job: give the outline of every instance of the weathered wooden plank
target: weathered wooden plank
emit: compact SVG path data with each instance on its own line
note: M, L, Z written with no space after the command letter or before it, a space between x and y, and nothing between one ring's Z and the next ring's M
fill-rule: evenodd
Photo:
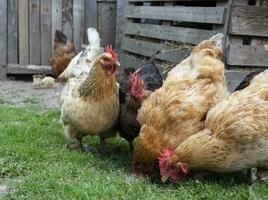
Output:
M85 0L85 41L88 42L87 35L87 28L92 27L96 29L97 29L97 0Z
M140 59L133 56L128 55L124 54L121 54L120 57L120 64L125 67L128 68L135 68L135 69L142 65L142 64L146 63L146 60Z
M62 30L62 0L52 0L51 3L51 48L53 52L54 42L54 38L56 30Z
M49 75L52 74L51 66L29 65L10 64L9 65L8 63L7 69L7 73L10 74L45 74Z
M226 78L227 82L228 90L231 92L233 92L235 89L245 77L247 75L251 72L253 71L247 70L240 71L234 70L226 70L225 73Z
M125 26L126 21L125 14L125 8L127 4L128 3L124 0L118 0L117 3L117 10L116 27L116 48L118 53L121 53L122 38L123 38Z
M203 0L129 0L129 2L149 2L147 1L154 2L160 1L165 2L170 2L170 1L174 2L178 1L176 2L181 1L205 1ZM214 0L205 0L208 1L216 1ZM221 1L225 1L223 0L218 0Z
M115 44L116 28L116 3L98 3L98 28L102 41L101 39L102 46L106 46L107 44L111 44L114 48Z
M196 29L190 28L176 27L160 25L141 24L135 23L128 23L126 27L126 31L125 32L126 34L135 35L154 38L158 39L169 40L179 42L184 42L192 44L196 44L203 40L207 39L211 37L217 33L217 31Z
M228 65L237 66L251 66L268 67L268 52L264 50L264 47L262 46L254 46L244 45L242 46L230 46L227 59L227 63Z
M116 0L97 0L98 3L101 2L114 3L118 1Z
M67 37L69 39L73 40L73 31L72 27L73 23L73 0L62 0L62 29L64 33Z
M18 0L8 0L8 46L7 44L8 52L8 63L18 63Z
M2 80L6 79L6 73L7 55L7 0L0 0L0 80Z
M126 17L131 18L144 18L149 19L170 20L175 21L192 22L203 23L222 24L224 23L225 15L225 8L223 7L196 7L174 6L149 6L151 7L145 6L127 6L126 9L125 14L126 12Z
M246 6L235 5L232 7L231 18L230 29L229 33L237 35L241 35L258 36L268 37L268 8L266 7Z
M39 15L40 9L40 1L38 0L29 0L29 44L30 64L33 64L40 65L41 57L41 50L40 23L40 13Z
M28 25L29 27L28 14L28 0L19 0L19 63L23 65L24 65L29 63L29 32Z
M172 21L168 20L162 20L162 25L168 25L166 26L171 25L172 25ZM164 2L164 6L169 6L169 7L173 6L173 2Z
M77 52L79 52L81 50L81 46L84 42L84 5L84 0L75 0L73 4L73 22L74 20L73 27L73 40L75 45L76 51Z
M224 21L223 25L213 25L213 30L220 32L224 35L222 46L223 52L223 61L225 61L226 57L227 44L228 40L228 31L229 21L230 13L232 2L232 0L228 0L221 2L222 1L218 1L216 4L217 7L224 7L225 9L225 14Z
M180 49L172 50L172 47L168 46L167 44L161 43L156 43L128 38L124 38L122 44L122 49L136 54L145 56L149 57L155 52L159 50L163 50L163 53L158 54L157 59L168 61L174 63L178 63L183 59L189 54L191 50L189 49L184 48Z
M49 63L49 59L51 55L51 14L51 0L41 0L41 41L41 65L48 65Z

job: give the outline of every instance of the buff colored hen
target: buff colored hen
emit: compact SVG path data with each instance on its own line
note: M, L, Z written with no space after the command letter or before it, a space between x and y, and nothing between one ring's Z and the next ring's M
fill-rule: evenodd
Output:
M223 99L229 96L226 85L224 73L224 65L220 59L222 53L221 49L217 46L217 42L213 40L207 40L202 42L194 48L190 56L184 60L170 72L162 87L151 94L149 98L145 100L139 110L137 119L142 126L134 150L134 156L133 160L134 170L137 174L149 175L158 172L158 157L163 147L171 146L175 148L186 139L204 128L204 122L207 113L210 108Z
M258 175L267 180L268 158L268 69L254 78L248 87L240 91L235 92L228 98L219 103L208 112L205 125L205 129L196 134L191 136L175 149L169 148L163 150L159 159L162 178L164 181L168 178L175 180L180 180L191 170L208 170L216 172L233 172L254 167L258 167Z
M100 137L102 146L105 147L106 141L105 143L106 138L113 136L117 132L114 129L116 125L119 112L119 105L118 86L114 74L119 63L117 59L117 54L110 48L106 48L106 53L103 53L94 60L90 72L83 80L75 82L71 85L68 94L64 100L61 110L61 119L64 130L64 134L69 138L76 139L77 143L66 146L71 149L79 149L84 150L84 145L82 145L82 137L89 135L99 135Z

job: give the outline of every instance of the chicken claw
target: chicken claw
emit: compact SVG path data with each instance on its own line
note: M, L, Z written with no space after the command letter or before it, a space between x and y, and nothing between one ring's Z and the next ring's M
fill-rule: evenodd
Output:
M267 182L268 182L268 170L266 169L258 169L257 172L257 178L262 181Z
M77 143L69 144L66 145L66 148L70 150L82 151L83 152L88 152L92 151L92 147L88 146L90 145L85 145L82 143L82 139L77 139Z

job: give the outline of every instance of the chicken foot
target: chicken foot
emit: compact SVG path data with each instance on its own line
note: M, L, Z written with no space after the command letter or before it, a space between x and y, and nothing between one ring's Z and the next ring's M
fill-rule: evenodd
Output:
M111 137L115 136L117 131L117 127L116 126L111 129L105 132L104 132L99 135L100 139L100 149L99 149L102 154L107 154L111 153L111 149L112 150L110 146L107 144L106 139Z
M265 181L263 182L268 182L268 170L263 168L258 168L257 171L257 176L258 180Z
M130 155L132 155L134 151L133 142L134 141L129 141L129 151Z
M109 154L111 151L111 147L107 144L106 139L105 137L100 136L100 152L103 154Z
M82 138L75 138L77 142L72 144L68 144L67 143L66 148L70 150L75 150L84 152L88 152L92 150L92 148L88 145L84 145L82 142Z

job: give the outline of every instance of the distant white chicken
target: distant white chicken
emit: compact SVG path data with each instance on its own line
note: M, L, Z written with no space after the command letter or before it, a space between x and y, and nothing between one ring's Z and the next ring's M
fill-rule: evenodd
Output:
M33 85L35 89L40 89L53 88L55 83L55 79L51 77L43 75L33 75Z
M72 59L67 68L60 74L58 78L61 80L67 80L72 77L77 77L81 75L82 74L88 74L90 70L90 62L92 62L96 57L102 53L103 53L104 49L100 46L100 42L101 40L98 33L96 29L92 28L88 28L87 32L89 44L86 46L83 45L84 49Z

